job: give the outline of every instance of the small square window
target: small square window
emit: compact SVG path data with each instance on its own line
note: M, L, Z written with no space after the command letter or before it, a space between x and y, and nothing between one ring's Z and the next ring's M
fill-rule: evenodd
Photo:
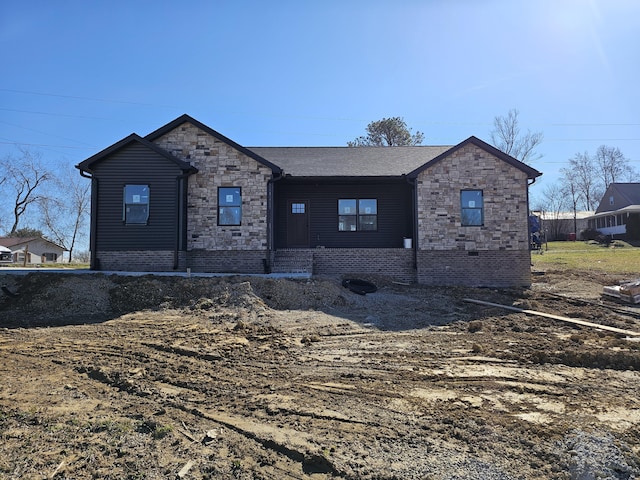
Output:
M305 212L305 203L292 203L291 206L291 213L294 214L304 214Z

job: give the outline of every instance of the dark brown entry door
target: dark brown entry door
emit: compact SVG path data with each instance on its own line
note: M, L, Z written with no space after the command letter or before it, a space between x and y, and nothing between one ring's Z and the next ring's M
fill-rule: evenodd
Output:
M289 200L287 206L288 210L287 217L287 247L293 248L291 247L305 248L309 247L309 223L308 200Z

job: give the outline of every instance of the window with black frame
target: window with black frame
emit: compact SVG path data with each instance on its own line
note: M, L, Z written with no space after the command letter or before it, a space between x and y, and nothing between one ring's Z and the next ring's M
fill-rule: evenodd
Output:
M484 226L484 213L483 190L462 190L460 194L461 202L461 222L462 226Z
M237 226L241 225L242 211L242 202L241 187L218 187L218 225L223 226Z
M338 231L377 231L377 199L338 199Z
M125 185L124 190L123 220L126 225L146 225L149 218L150 194L149 185L133 184L131 185Z

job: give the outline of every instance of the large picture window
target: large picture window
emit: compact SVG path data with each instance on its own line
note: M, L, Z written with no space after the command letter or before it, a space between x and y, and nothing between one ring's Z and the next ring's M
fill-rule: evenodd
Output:
M135 224L147 224L149 217L149 202L150 196L149 185L125 185L124 190L123 220L126 225Z
M377 231L377 199L338 199L338 231Z
M218 225L227 226L241 225L242 209L241 204L242 206L241 187L218 187Z
M483 190L462 190L460 195L461 201L461 224L464 226L482 226L484 223Z

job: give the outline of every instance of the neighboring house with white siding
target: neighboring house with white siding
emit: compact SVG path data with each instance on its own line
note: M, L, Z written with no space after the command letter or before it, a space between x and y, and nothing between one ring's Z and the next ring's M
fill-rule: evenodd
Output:
M0 244L12 251L12 263L24 264L25 263L31 265L35 264L58 263L62 262L64 253L66 249L42 237L0 237Z
M590 228L597 229L600 233L616 238L631 240L640 240L640 183L611 183L604 194L596 211L588 220Z

